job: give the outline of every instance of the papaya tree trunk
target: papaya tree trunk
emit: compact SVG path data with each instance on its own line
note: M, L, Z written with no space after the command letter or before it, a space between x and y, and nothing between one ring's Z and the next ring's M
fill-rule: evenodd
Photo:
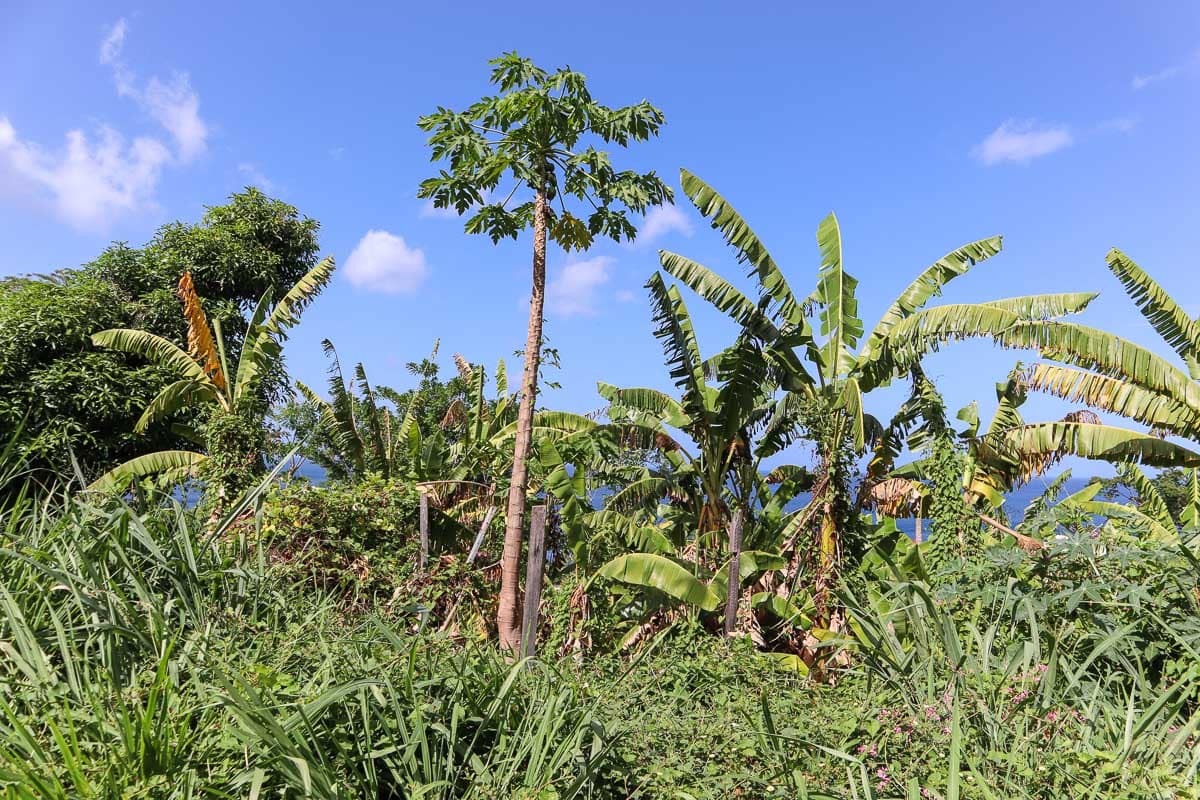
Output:
M546 256L546 193L539 188L535 195L533 274L528 326L513 461L505 522L505 535L501 563L501 582L497 621L498 636L502 647L516 654L520 647L521 604L519 578L528 474L528 463L531 444L542 338Z

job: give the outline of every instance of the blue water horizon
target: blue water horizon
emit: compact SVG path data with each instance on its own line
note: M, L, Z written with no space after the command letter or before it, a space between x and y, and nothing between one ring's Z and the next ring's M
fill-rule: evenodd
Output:
M1029 504L1046 491L1054 479L1043 477L1009 492L1002 507L1003 512L1010 522L1017 524L1023 519L1025 511ZM305 461L296 471L297 476L317 485L324 483L327 477L325 470L317 464ZM1072 476L1065 481L1060 492L1060 497L1083 489L1094 478ZM916 520L911 518L896 519L897 527L911 539L916 536ZM810 500L810 494L799 494L785 509L789 512L800 509ZM609 492L599 490L593 493L592 502L596 508L601 508L605 497ZM927 519L922 522L922 538L927 540L933 531L933 522Z

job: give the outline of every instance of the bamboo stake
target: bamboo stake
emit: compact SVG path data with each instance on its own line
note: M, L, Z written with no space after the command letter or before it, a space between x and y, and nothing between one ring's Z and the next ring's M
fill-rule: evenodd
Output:
M483 521L471 548L467 560L467 564L472 564L477 557L489 527L497 511L496 506L490 506L487 510Z

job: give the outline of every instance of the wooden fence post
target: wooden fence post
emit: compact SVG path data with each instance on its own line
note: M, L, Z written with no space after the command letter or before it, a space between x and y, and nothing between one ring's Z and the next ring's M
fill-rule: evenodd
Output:
M530 658L536 656L538 618L545 563L545 528L548 511L547 504L532 507L530 517L530 532L527 556L527 567L521 647L523 657Z
M477 557L489 527L497 511L497 506L490 506L487 511L467 558L467 563L471 564Z
M427 492L421 491L419 494L419 531L420 539L419 570L424 571L426 568L429 552L429 500Z
M736 625L740 598L740 557L742 546L742 535L744 516L744 509L738 508L730 524L729 534L731 555L727 586L727 600L725 613L724 630L725 637L730 637L733 633Z

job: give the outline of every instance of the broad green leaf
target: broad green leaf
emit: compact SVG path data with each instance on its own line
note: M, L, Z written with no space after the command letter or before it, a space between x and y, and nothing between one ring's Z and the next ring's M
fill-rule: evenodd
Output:
M1122 284L1135 304L1154 329L1184 360L1200 357L1200 325L1189 316L1160 285L1119 249L1113 248L1106 256L1106 261L1110 269Z
M620 555L597 570L597 575L627 584L656 589L679 601L710 611L715 611L722 601L708 586L675 561L660 555L645 553Z
M1152 427L1195 440L1200 439L1200 411L1178 401L1168 394L1139 386L1126 380L1055 364L1036 363L1025 370L1021 377L1022 382L1031 390L1045 392L1073 403L1083 403L1091 407L1117 414Z
M793 326L803 326L805 322L804 308L797 301L782 272L752 229L731 205L707 183L688 171L681 169L681 183L685 193L704 217L710 220L712 227L721 232L726 241L738 251L739 259L751 266L753 274L781 318Z
M187 451L161 451L143 455L125 462L101 476L87 487L91 491L104 492L124 489L135 480L142 477L168 472L192 473L207 457L203 454Z
M93 334L91 340L94 345L139 356L167 368L181 378L189 379L201 383L212 383L200 364L175 344L164 338L142 330L124 329L110 329Z
M219 403L222 399L215 385L186 378L172 383L165 387L152 399L135 425L135 432L144 433L151 425L168 417L184 408L201 403Z
M1085 292L1044 294L1021 296L987 301L983 304L1012 312L1023 320L1045 320L1081 312L1097 297L1099 293Z
M853 369L858 340L864 330L862 321L857 317L856 280L844 270L841 234L836 216L831 213L820 224L817 231L817 240L821 258L816 296L821 305L821 334L828 337L823 352L826 383L832 383L840 376L847 375Z
M966 273L970 268L1000 252L1002 248L1002 237L996 236L973 242L948 253L923 271L897 298L884 314L868 338L863 350L863 357L868 358L881 344L895 324L923 307L930 298L941 293L942 287L952 279Z

